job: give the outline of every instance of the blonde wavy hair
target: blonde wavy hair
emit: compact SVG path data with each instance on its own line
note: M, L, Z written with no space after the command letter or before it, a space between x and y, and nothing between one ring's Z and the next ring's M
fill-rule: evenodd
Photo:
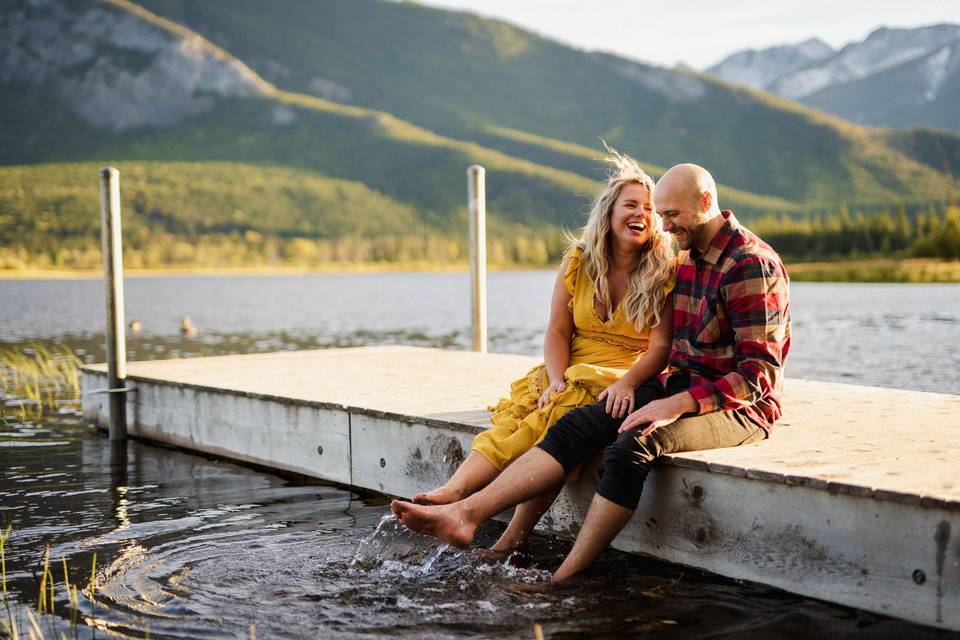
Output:
M594 201L586 223L579 238L572 238L571 244L581 247L587 275L593 283L597 296L609 314L613 313L607 277L610 267L612 250L610 234L612 209L624 186L639 183L653 199L654 181L639 165L634 158L620 153L605 144L609 156L604 160L613 166L604 188ZM665 287L674 277L675 257L672 243L667 233L663 231L661 216L654 210L651 217L650 241L628 273L628 289L622 304L627 319L640 333L659 324L661 309L666 296Z

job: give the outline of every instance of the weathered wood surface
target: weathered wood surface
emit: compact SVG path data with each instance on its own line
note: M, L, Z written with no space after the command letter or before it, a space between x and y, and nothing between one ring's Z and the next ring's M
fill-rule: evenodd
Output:
M808 595L929 624L960 630L960 417L960 397L788 379L784 417L770 440L743 447L675 455L652 474L638 513L614 545L737 578L753 580ZM399 347L362 348L130 363L127 375L137 390L128 400L130 434L387 493L406 496L444 480L469 450L471 437L487 423L486 407L507 392L509 384L538 362L532 357ZM592 493L592 474L584 473L581 481L569 487L543 523L553 531L574 533ZM85 395L84 408L88 420L105 423L105 396ZM103 386L103 367L86 367L84 390Z
M885 499L916 501L925 498L960 508L960 396L789 379L787 383L784 419L777 425L772 438L756 445L672 456L677 464L737 475L863 494L865 490ZM485 424L485 408L507 392L508 384L537 363L536 357L451 351L398 346L260 354L130 363L129 376L134 379L155 379L187 386L240 392L254 398L269 396L361 411L479 426Z

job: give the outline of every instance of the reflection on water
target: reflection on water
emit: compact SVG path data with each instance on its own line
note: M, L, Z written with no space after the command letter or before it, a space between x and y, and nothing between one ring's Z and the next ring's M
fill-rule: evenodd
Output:
M535 590L567 550L569 541L535 538L529 552L495 565L397 528L381 496L289 479L184 452L133 442L117 447L82 424L75 403L64 403L38 420L21 420L8 412L0 427L0 526L15 526L7 548L7 574L14 603L36 605L40 561L47 544L57 568L56 622L68 632L67 600L62 594L61 557L68 561L71 584L88 585L93 554L97 557L95 602L88 591L79 598L85 624L78 637L92 637L91 630L152 638L247 638L253 624L259 638L406 636L419 638L474 637L533 637L533 623L541 623L547 637L729 637L944 638L948 634L634 556L609 551L581 582L560 588ZM131 360L391 343L457 348L468 346L465 274L388 274L384 275L234 278L147 278L128 281L127 317L140 319L145 329L128 340ZM960 318L960 287L945 285L793 285L794 345L790 375L960 393L960 355L942 346L952 344ZM19 344L34 340L66 343L88 361L102 360L102 285L96 281L0 283L0 343ZM553 273L510 272L490 274L490 325L492 350L538 353ZM179 316L188 314L201 331L195 338L179 335ZM493 522L480 532L479 543L492 543L502 526Z

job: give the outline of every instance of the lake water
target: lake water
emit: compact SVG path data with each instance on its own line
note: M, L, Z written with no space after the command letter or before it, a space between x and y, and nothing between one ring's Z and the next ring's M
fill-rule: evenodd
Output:
M370 274L236 277L168 277L128 278L126 288L126 319L140 319L143 333L129 336L132 359L368 344L401 343L465 349L470 345L468 276L460 273L390 273ZM953 344L960 328L960 285L922 284L792 284L793 343L787 376L960 394L960 351L943 347ZM95 280L68 281L0 281L0 342L59 341L85 349L91 361L103 359L103 283ZM488 287L490 351L539 354L554 274L549 271L510 271L490 273ZM199 330L197 338L180 338L180 317L186 315Z
M40 562L47 544L56 563L57 611L42 622L69 632L67 599L59 594L65 557L72 584L88 584L94 552L97 558L95 599L80 595L81 638L108 633L150 638L248 638L253 624L258 638L301 637L362 638L390 635L421 638L490 637L533 638L533 624L541 623L547 637L738 637L935 638L949 634L647 559L609 551L581 583L542 593L518 593L515 584L542 581L568 547L568 541L537 538L528 554L509 563L488 565L469 553L442 548L378 524L387 511L384 497L283 478L234 464L136 442L112 451L104 437L82 424L73 401L35 421L18 419L10 405L0 426L0 526L14 525L5 553L13 603L36 603ZM393 273L344 275L130 278L127 282L127 319L140 319L144 331L129 338L131 360L386 343L466 348L469 342L468 283L466 274ZM960 285L793 284L794 342L787 375L960 394L960 356L952 348L960 326ZM66 344L90 362L103 360L103 284L97 280L0 282L0 346L21 346L30 342ZM553 275L546 271L491 272L488 289L491 351L539 353ZM192 338L179 335L180 316L187 315L200 332ZM500 526L491 522L480 541L492 541Z

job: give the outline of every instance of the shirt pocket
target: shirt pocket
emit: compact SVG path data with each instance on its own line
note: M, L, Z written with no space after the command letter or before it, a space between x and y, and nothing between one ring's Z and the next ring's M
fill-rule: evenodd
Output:
M705 299L701 306L700 317L695 325L694 344L701 347L715 346L724 341L725 335L729 330L729 324L726 320L726 314L716 300Z

